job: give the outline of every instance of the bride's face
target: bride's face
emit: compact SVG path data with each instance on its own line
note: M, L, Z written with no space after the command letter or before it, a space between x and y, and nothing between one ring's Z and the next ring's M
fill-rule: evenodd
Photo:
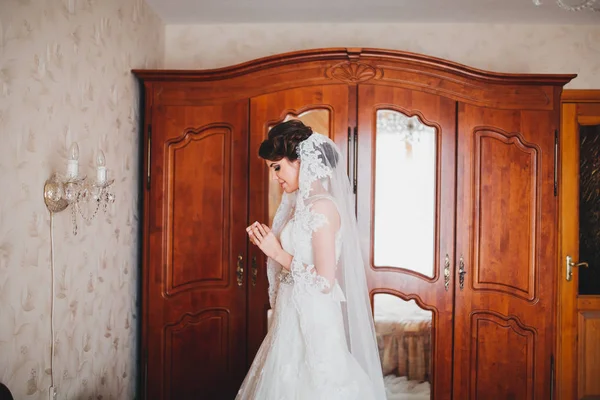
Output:
M288 193L292 193L299 189L299 170L300 160L290 161L286 158L280 159L282 160L274 161L266 160L266 164L269 169L270 179L278 181L284 191Z

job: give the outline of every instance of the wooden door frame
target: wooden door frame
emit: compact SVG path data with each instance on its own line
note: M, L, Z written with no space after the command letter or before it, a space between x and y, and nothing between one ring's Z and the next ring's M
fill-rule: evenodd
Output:
M578 164L564 162L565 159L578 159L578 148L579 126L600 124L600 116L587 115L578 108L587 103L595 103L600 104L600 90L563 90L561 100L561 127L559 139L560 152L559 179L559 233L557 305L556 375L555 379L557 399L562 400L577 399L578 357L577 333L571 329L563 329L563 327L576 326L576 313L567 313L563 310L578 308L577 300L573 293L573 285L565 280L566 270L565 258L567 254L573 256L576 262L578 258L578 239L579 223L578 218L571 218L570 212L574 207L578 209L579 196L573 194L578 192L578 182L566 178L577 171L573 170L580 168ZM574 348L572 352L563 354L568 347ZM574 276L578 273L575 269Z

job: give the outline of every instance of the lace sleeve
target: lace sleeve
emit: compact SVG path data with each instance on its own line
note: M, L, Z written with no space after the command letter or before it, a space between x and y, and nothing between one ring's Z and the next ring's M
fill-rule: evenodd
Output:
M336 235L340 227L340 218L335 203L329 199L321 199L312 203L311 207L306 211L306 215L302 224L308 235L305 245L310 245L312 252L313 264L308 263L298 257L294 257L291 264L291 272L296 282L301 282L326 293L330 291L335 281L337 263L336 250Z

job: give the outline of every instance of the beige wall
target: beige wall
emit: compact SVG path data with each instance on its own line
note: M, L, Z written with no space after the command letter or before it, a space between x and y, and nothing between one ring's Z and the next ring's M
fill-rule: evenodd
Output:
M277 53L312 48L335 47L372 47L410 51L447 59L481 69L502 72L535 73L576 73L580 76L570 84L569 88L600 88L600 26L504 25L460 24L353 24L261 24L167 25L165 37L165 67L170 68L181 68L188 69L221 67Z
M164 25L142 0L32 0L28 1L2 0L0 15L0 381L8 385L16 399L47 399L50 382L50 294L51 284L49 215L42 198L43 183L53 170L65 168L67 150L72 141L79 142L81 171L94 174L94 154L99 147L105 151L109 176L117 178L114 187L117 199L107 221L102 214L88 227L80 221L79 234L73 237L69 211L57 214L54 219L56 282L56 341L54 373L59 399L132 399L136 374L135 358L137 313L136 309L138 192L138 92L130 68L158 67L163 60Z

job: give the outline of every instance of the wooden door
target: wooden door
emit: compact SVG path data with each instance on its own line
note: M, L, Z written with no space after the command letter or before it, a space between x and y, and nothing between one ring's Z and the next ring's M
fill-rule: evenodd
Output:
M454 375L453 399L475 399L550 399L554 332L557 199L554 194L555 132L557 119L551 111L501 110L458 103L456 276L455 287Z
M449 399L451 394L452 318L453 285L451 270L454 263L456 102L448 98L406 89L371 85L360 85L358 92L358 160L355 173L357 178L357 214L363 253L367 258L367 278L373 301L375 325L386 386L415 388L392 390L399 396L425 392L435 399Z
M264 161L258 157L258 149L261 143L267 136L269 129L276 124L292 118L300 119L315 131L328 136L334 140L344 154L347 149L347 139L349 90L348 85L340 85L312 86L276 92L251 98L250 110L251 135L250 142L250 222L259 221L270 225L277 207L280 201L282 192L277 182L270 182L267 168ZM248 329L248 363L251 363L267 332L267 316L270 308L268 298L268 282L266 276L266 259L260 250L254 246L250 246L251 282L248 295L249 324Z
M149 196L149 252L144 272L146 311L147 399L232 399L235 395L246 372L246 272L242 269L246 260L247 248L245 229L247 221L248 100L212 106L157 106L152 110L151 181Z
M560 152L561 178L559 184L560 212L560 241L558 287L558 342L556 379L558 398L564 400L600 399L600 186L600 91L565 91L562 109L562 123L560 139ZM577 266L581 261L588 265L583 265ZM567 266L568 260L573 265Z

